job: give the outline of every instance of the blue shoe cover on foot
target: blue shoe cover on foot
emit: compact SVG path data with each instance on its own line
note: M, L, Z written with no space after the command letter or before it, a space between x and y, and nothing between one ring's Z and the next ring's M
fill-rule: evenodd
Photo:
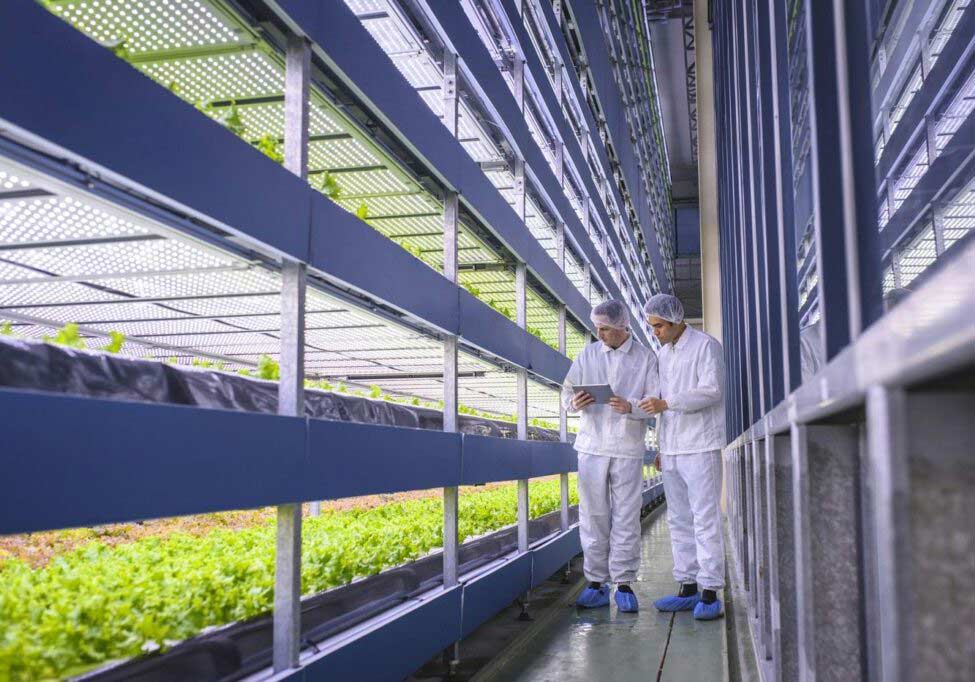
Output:
M637 598L635 594L631 592L624 592L617 590L615 594L615 600L620 611L632 613L639 611L639 606Z
M579 596L576 603L579 606L585 608L597 608L609 605L609 589L605 584L598 589L587 586Z
M717 601L707 604L702 601L695 605L693 617L698 620L713 620L719 618L722 614L722 604L720 600L715 600Z
M659 611L666 612L686 611L694 609L700 601L700 593L687 597L681 597L674 595L662 598L653 603Z

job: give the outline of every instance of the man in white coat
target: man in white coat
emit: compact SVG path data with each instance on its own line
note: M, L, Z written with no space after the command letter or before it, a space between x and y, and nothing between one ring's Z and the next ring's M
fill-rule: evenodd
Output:
M667 518L671 534L675 579L680 585L677 595L659 599L654 605L661 611L693 610L695 619L710 620L722 616L722 606L717 594L724 586L724 549L719 505L722 482L722 449L725 445L724 370L721 345L716 339L686 325L681 302L672 295L656 294L648 300L644 309L655 336L662 345L658 353L660 397L641 400L640 407L646 412L657 415L658 456L657 467L662 473L667 504Z
M656 358L653 352L636 341L629 332L629 315L624 304L611 300L594 307L591 316L599 340L585 347L573 362L564 382L561 395L562 404L568 412L581 412L581 423L575 442L578 458L578 475L580 535L584 556L584 572L589 584L576 601L580 607L593 608L609 605L610 582L616 585L615 601L622 612L636 612L640 606L628 583L636 579L641 557L642 468L644 455L647 414L637 406L642 398L658 395ZM574 387L609 384L613 396L607 404L597 404L593 395Z

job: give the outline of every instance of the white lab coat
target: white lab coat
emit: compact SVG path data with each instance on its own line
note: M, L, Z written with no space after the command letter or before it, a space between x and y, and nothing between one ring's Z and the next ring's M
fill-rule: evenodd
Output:
M642 458L646 450L645 440L648 414L641 410L637 403L644 398L658 395L657 360L653 352L631 337L616 350L598 341L586 346L574 360L564 381L561 394L562 405L568 412L576 412L571 405L575 385L609 384L615 395L627 399L633 408L630 414L618 414L608 405L591 405L581 411L581 421L575 444L577 452L604 456Z
M561 397L563 405L570 411L574 385L609 384L615 394L631 402L632 412L626 415L616 413L607 405L591 405L583 410L580 428L575 443L579 461L578 476L580 523L580 539L584 554L584 574L589 581L623 583L635 582L641 559L640 534L640 510L642 506L642 468L648 415L639 408L638 401L658 394L657 366L655 354L631 337L615 351L599 341L587 346L574 361L564 382Z
M665 344L658 353L661 398L668 402L668 410L658 416L657 427L658 446L661 454L677 455L721 450L725 444L724 379L724 366L721 345L717 340L705 333L688 326L675 344Z
M722 351L719 341L688 326L676 343L663 346L658 354L661 396L668 404L668 410L658 415L658 440L674 562L673 577L678 582L696 582L706 589L722 590L724 583L724 551L719 509L722 475L721 449L725 446L724 371Z

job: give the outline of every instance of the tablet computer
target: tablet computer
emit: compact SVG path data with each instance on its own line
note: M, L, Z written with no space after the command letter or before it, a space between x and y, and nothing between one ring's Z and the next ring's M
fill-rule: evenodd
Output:
M592 396L597 404L607 404L614 394L609 384L600 384L598 385L577 385L572 388L574 392L584 391Z

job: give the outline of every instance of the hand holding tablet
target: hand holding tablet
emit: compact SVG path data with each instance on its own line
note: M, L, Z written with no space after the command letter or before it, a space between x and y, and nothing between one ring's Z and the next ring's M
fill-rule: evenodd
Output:
M598 404L607 404L614 394L611 388L608 384L598 384L596 385L580 385L573 387L576 395L582 392L586 393L593 398L593 403Z

